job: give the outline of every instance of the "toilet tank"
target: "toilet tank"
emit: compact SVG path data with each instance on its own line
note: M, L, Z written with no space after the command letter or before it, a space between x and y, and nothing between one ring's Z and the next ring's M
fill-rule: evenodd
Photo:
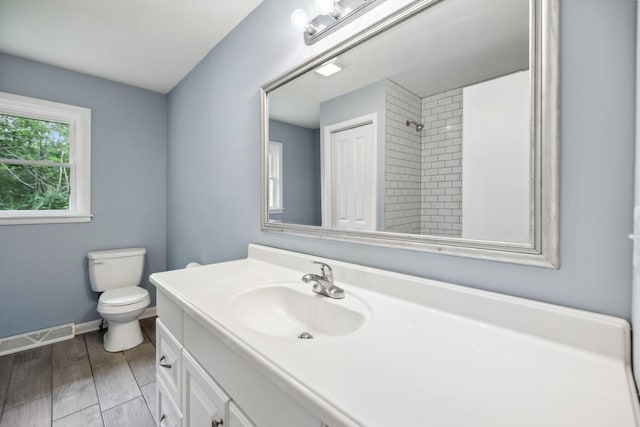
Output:
M145 248L131 248L125 249L94 251L87 253L90 283L93 290L97 292L103 292L112 289L128 286L135 286L140 284L142 277L144 262Z

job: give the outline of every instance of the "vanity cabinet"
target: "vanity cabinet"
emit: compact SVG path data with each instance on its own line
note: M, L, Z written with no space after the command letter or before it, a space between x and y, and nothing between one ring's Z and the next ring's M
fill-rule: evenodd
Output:
M182 427L182 414L163 381L159 380L156 384L157 393L156 398L156 415L155 419L158 420L158 425L164 427Z
M175 403L180 403L181 369L181 358L182 346L163 324L160 320L156 325L157 336L156 339L156 355L157 377L158 383L162 383L167 391L167 395L171 397Z
M250 244L247 259L153 274L150 281L157 286L160 347L166 360L173 361L169 351L181 355L173 362L180 364L179 396L175 402L165 382L177 374L168 368L158 374L160 408L176 409L172 417L168 412L164 427L178 419L186 427L202 412L206 427L219 416L231 427L321 427L321 420L332 427L432 426L561 427L572 425L599 427L640 427L640 410L631 369L629 324L623 319L462 287L451 284ZM329 300L298 284L313 260L328 263L345 283L346 299ZM316 340L296 340L295 336L307 327L315 332ZM415 325L427 325L418 332ZM360 329L352 330L361 321Z
M157 303L158 312L156 357L157 367L157 413L158 427L322 427L321 420L314 416L229 347L195 317L188 314L168 296L158 290Z
M156 418L159 426L166 427L182 427L181 397L180 393L181 387L181 374L182 346L178 340L172 335L162 322L158 320L156 325Z
M216 427L228 425L227 420L228 420L226 408L230 398L185 350L183 353L183 376L182 397L184 416L184 421L186 426L209 426Z
M256 427L246 416L233 401L229 403L228 417L229 415L228 423L228 427Z
M162 427L212 426L251 427L256 427L238 406L183 347L159 319L156 326L157 334L157 415L158 425Z

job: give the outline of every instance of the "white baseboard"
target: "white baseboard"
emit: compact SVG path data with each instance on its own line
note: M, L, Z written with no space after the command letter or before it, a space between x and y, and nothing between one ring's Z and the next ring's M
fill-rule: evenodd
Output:
M78 324L71 323L57 326L41 330L29 332L0 339L0 356L14 353L46 345L65 340L71 339L76 335L98 330L102 319L95 320ZM152 317L156 316L156 306L148 307L139 318L140 319Z
M102 319L97 319L92 321L81 323L75 324L75 333L76 335L90 332L98 330ZM155 305L152 307L148 307L138 319L142 319L151 317L155 317L157 314Z

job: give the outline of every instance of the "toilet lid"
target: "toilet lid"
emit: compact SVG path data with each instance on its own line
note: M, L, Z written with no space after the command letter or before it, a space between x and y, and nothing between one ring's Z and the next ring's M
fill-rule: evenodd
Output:
M137 286L131 286L109 290L101 294L99 299L99 303L106 306L120 306L134 304L144 300L149 294L147 290Z

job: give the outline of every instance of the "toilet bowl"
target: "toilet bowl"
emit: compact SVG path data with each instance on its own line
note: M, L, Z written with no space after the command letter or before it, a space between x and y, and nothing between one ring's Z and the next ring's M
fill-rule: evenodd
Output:
M107 291L101 294L98 304L97 310L103 319L107 320L109 327L104 337L104 348L110 352L117 352L137 346L143 341L143 337L138 318L150 304L150 297L147 290L136 286L130 286Z
M89 252L87 256L89 260L89 273L91 286L94 291L101 292L98 302L97 310L101 317L107 321L109 327L103 342L105 350L112 352L117 352L129 349L138 345L144 340L138 318L150 304L149 291L139 286L142 275L146 250L142 248L132 248Z

